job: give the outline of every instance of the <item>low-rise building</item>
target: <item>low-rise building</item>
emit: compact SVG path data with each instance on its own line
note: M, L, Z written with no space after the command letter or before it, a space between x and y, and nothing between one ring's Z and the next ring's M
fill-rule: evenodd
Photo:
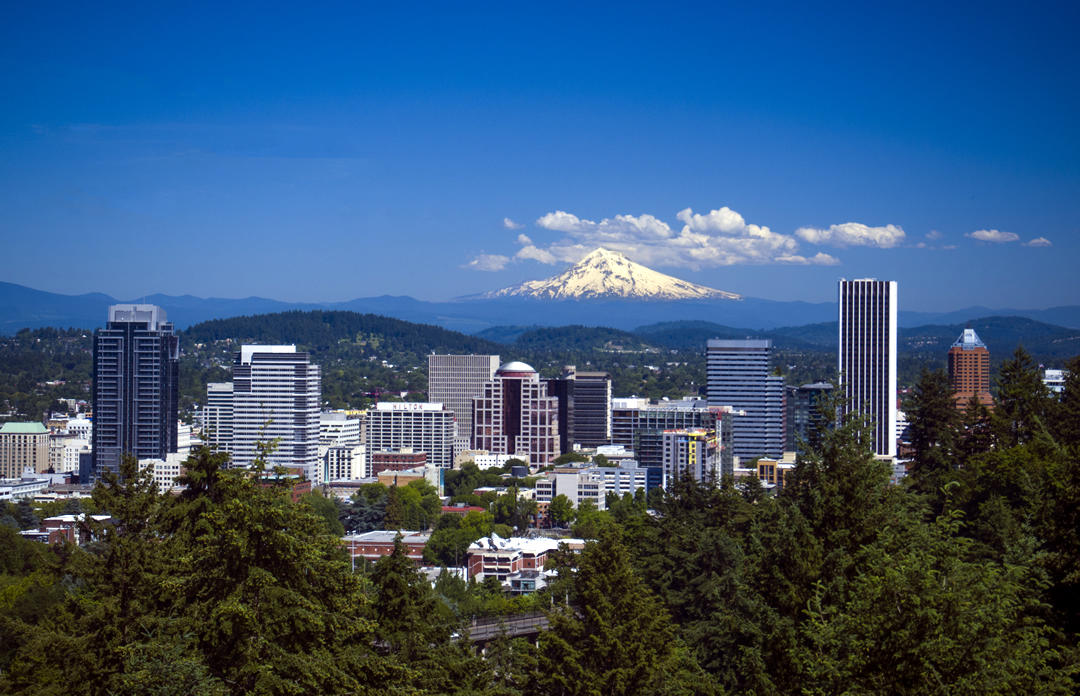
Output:
M366 445L358 444L337 444L339 445L320 446L324 468L323 481L357 480L371 476L366 454Z
M511 537L505 539L493 534L474 543L468 549L467 571L469 578L482 581L488 577L495 577L501 582L508 581L511 575L527 570L538 571L542 570L550 554L564 544L569 550L578 551L584 548L585 543L583 539L563 539Z
M380 558L391 555L394 551L395 539L400 535L407 557L421 565L423 558L423 552L431 535L427 532L399 530L376 530L358 534L348 535L341 538L350 557L355 563L358 558L373 562Z
M789 475L793 472L796 465L796 453L788 451L779 459L775 459L762 457L757 460L757 475L764 487L780 489L785 488Z

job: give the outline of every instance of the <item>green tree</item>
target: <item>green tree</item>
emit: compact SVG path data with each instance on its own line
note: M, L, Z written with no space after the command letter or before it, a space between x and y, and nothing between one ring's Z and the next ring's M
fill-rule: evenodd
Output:
M575 513L572 503L568 497L560 493L552 499L548 508L548 514L553 526L562 527L567 525L574 521Z
M631 567L629 554L616 527L608 526L599 542L590 542L575 560L574 570L565 565L559 569L561 580L568 585L570 604L557 606L550 614L551 628L540 635L536 681L540 691L551 696L571 695L687 694L712 692L710 684L676 636L675 629L663 607L642 583Z
M906 406L909 423L910 438L913 450L914 467L910 474L915 488L924 492L933 493L939 490L949 478L955 467L952 457L955 446L955 438L959 415L955 407L952 391L948 378L942 369L932 371L924 369Z
M1022 346L1018 346L1012 358L1003 363L998 374L996 406L993 412L993 419L998 440L1003 446L1010 447L1030 441L1043 423L1049 404L1048 392L1042 382L1039 369Z
M1056 439L1064 445L1080 450L1080 354L1067 361L1065 365L1066 372L1064 390L1058 403L1054 404L1053 413L1054 435Z

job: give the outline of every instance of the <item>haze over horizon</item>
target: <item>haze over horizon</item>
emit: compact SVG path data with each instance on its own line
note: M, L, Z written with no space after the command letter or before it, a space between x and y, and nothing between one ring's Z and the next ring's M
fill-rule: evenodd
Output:
M386 294L441 301L555 275L599 245L619 251L638 263L694 283L764 299L832 302L838 277L897 279L903 310L948 310L971 306L1036 308L1080 303L1080 132L1079 49L1071 36L1080 14L1075 4L1031 9L941 7L921 13L906 7L664 8L634 5L372 9L350 5L254 11L240 6L131 7L122 12L30 4L9 9L0 52L6 107L0 115L0 231L7 251L0 280L67 295L99 291L124 300L153 293L327 303Z

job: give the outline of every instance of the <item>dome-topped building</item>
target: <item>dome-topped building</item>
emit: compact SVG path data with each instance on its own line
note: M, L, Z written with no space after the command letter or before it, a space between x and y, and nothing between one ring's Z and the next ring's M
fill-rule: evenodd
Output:
M527 376L531 374L536 374L536 370L526 363L519 361L510 361L501 365L496 371L496 375L509 376Z
M531 466L551 463L560 453L558 399L548 394L547 387L533 367L521 361L510 361L501 365L496 371L493 379L485 384L481 395L473 398L473 448L480 450L486 450L494 454L508 454L528 461Z

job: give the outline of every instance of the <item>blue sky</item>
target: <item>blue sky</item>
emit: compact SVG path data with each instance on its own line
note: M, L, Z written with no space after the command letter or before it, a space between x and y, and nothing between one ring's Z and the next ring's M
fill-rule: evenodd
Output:
M0 238L6 248L0 279L60 293L102 291L125 299L155 292L327 302L389 293L441 300L554 274L599 242L679 277L757 298L831 300L837 277L875 277L900 280L902 308L1037 307L1080 303L1080 51L1074 36L1080 13L1075 3L1037 6L957 4L815 7L800 3L753 3L741 8L579 3L432 5L202 5L17 3L0 24Z

